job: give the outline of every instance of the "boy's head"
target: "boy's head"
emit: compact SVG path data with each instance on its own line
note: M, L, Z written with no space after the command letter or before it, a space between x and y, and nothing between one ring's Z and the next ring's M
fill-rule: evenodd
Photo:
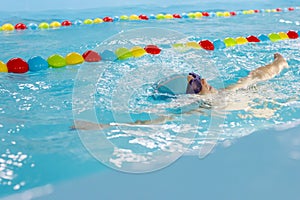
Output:
M202 77L197 74L192 72L193 73L189 73L189 74L187 77L188 84L187 86L186 93L189 94L198 94L202 95L211 93L215 93L216 91L213 87L208 84L206 80L201 78Z

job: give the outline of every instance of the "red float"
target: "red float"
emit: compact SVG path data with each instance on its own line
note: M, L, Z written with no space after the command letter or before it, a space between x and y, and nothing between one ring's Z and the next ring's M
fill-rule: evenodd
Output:
M28 71L29 69L28 63L22 59L20 58L13 58L9 60L6 65L7 65L8 71L8 72L17 73L24 73Z
M283 10L280 8L276 8L277 13L278 12L281 12Z
M231 12L230 13L231 16L236 16L236 12L233 11Z
M71 26L72 24L70 21L66 20L62 22L61 25L64 26Z
M173 18L181 18L180 14L173 14Z
M144 48L147 53L157 55L155 54L159 54L161 52L161 48L160 50L156 45L148 45Z
M199 44L203 49L208 50L212 50L210 51L214 50L214 46L213 43L208 40L203 40L199 42Z
M294 11L294 8L293 7L289 7L288 10L290 11Z
M113 22L113 18L109 17L104 17L103 20L105 22Z
M15 29L18 30L23 30L27 29L26 25L22 23L19 23L15 25Z
M144 20L148 20L149 19L148 16L141 14L140 16L139 14L139 19Z
M84 52L82 56L83 56L84 60L87 62L99 62L101 59L100 55L96 52L91 50L87 50L89 51Z
M257 10L254 10L255 13L259 13L260 11L256 9Z
M260 41L256 36L250 35L252 36L249 36L246 38L248 42L260 42Z
M290 32L289 30L287 34L290 39L297 39L299 36L297 32L292 30L290 30Z
M202 12L202 15L206 17L210 16L209 15L209 13L207 12Z

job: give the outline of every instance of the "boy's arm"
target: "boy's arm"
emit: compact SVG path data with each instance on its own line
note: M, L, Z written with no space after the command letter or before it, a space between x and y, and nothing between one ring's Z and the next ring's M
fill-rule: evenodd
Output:
M251 71L248 76L243 78L239 79L237 83L229 86L224 89L226 91L234 91L242 88L246 88L251 85L261 81L265 81L270 79L274 77L280 73L284 68L289 68L288 64L281 54L275 52L274 57L274 61L271 63L267 65L258 68Z

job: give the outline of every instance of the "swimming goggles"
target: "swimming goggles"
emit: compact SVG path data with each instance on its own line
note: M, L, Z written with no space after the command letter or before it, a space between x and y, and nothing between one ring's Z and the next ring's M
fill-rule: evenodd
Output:
M187 94L198 94L202 89L201 78L202 77L197 74L192 72L193 73L188 73L194 78L190 80L187 86L186 93Z

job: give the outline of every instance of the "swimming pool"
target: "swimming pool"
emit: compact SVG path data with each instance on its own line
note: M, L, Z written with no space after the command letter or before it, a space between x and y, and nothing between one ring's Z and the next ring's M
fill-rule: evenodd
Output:
M78 84L78 72L90 66L85 64L22 74L0 74L1 108L0 185L1 197L20 199L19 193L25 197L30 194L45 199L79 198L84 196L94 199L99 196L114 199L135 194L137 198L155 198L212 197L218 199L224 196L231 199L264 198L269 197L274 199L295 198L299 187L299 118L299 39L241 45L216 51L193 50L185 52L179 52L163 46L159 40L148 41L155 36L149 29L142 29L148 38L143 45L154 43L162 48L162 54L156 56L146 56L139 59L131 59L120 62L97 64L87 74L96 74L96 94L98 114L97 118L104 122L111 122L113 118L109 111L113 110L114 117L120 122L126 121L121 114L131 111L130 120L149 117L148 113L155 114L159 112L177 112L175 105L182 104L182 99L171 100L167 103L151 100L151 84L167 76L169 71L187 73L192 70L198 71L217 87L230 84L253 69L271 61L275 52L280 52L286 57L291 68L273 79L259 85L260 92L255 88L240 94L245 102L250 102L247 110L236 107L236 99L232 98L235 106L225 112L218 113L225 122L217 125L223 130L216 135L207 135L198 128L205 130L210 126L211 114L207 109L203 115L198 114L183 116L161 126L139 127L127 127L118 132L115 128L105 132L112 142L126 148L130 148L141 153L158 148L164 149L163 145L174 132L199 134L185 155L172 165L159 171L140 175L124 174L110 169L93 158L84 147L75 131L69 129L73 123L74 85ZM73 51L82 53L89 49L101 50L110 48L100 44L105 40L116 41L119 36L111 38L115 33L134 38L142 34L135 28L165 28L169 29L157 35L169 43L178 41L186 34L188 41L211 40L271 33L292 30L299 31L299 9L292 12L264 13L231 17L211 17L198 19L160 20L116 22L87 26L75 26L57 29L0 33L2 54L0 59L6 62L13 57L21 57L27 60L32 56L39 55L46 58L55 53L63 55ZM195 2L181 6L168 4L167 6L152 5L148 7L130 6L83 10L69 10L62 13L57 11L0 13L2 23L32 22L73 20L105 16L139 14L178 13L196 11ZM275 2L269 1L262 4L255 1L245 7L232 2L217 4L211 1L199 4L200 10L210 11L249 9L260 9L296 6L295 2ZM218 144L214 152L207 157L198 153L205 139ZM132 92L127 104L123 105L124 96L109 96L118 89ZM127 87L121 87L120 78L124 78ZM140 137L144 133L155 133L148 137ZM174 40L170 39L175 30L178 34ZM80 91L85 91L85 85L79 85ZM195 116L202 121L194 121ZM103 69L105 76L99 73ZM83 109L88 107L80 104ZM114 190L120 191L117 195Z

